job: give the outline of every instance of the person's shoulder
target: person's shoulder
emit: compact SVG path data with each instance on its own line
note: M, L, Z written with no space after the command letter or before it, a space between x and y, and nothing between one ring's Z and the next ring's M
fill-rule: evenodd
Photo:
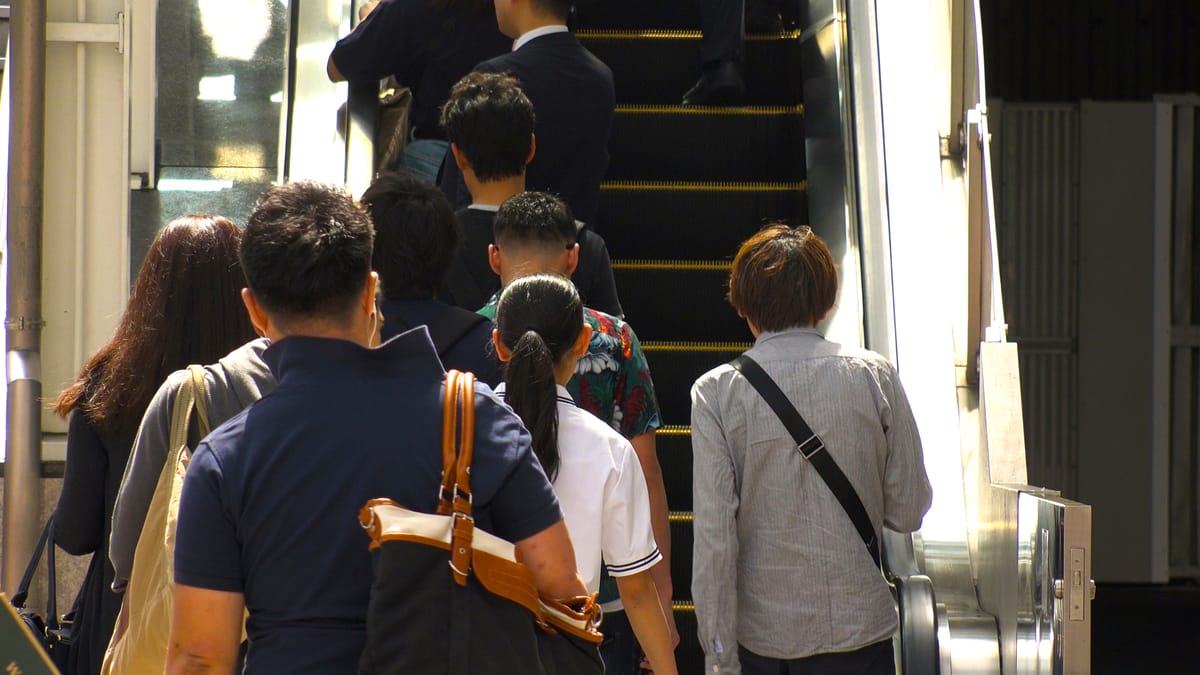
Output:
M710 392L727 388L736 371L729 363L723 363L709 370L697 378L693 384L693 392Z
M507 52L482 61L474 67L474 71L486 73L501 73L514 70L521 67L525 63L525 59L517 57L518 52Z

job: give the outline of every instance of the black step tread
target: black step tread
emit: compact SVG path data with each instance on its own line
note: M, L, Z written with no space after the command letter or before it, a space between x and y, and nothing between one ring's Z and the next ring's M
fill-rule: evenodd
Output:
M727 260L723 261L703 260L677 260L661 259L639 260L615 259L611 261L611 265L614 270L657 270L680 271L723 271L728 272L731 268L732 263Z
M633 40L637 41L654 40L674 40L699 42L702 38L702 32L698 29L627 28L622 29L580 28L574 32L580 40ZM798 41L803 33L798 29L774 32L746 33L745 38L746 43L761 42Z
M806 182L780 183L695 183L632 181L611 181L602 185L598 221L612 257L619 258L669 257L684 259L715 259L732 257L741 243L769 220L783 220L796 223L807 223Z
M800 182L806 177L804 118L796 106L763 107L760 113L746 113L756 108L708 108L698 111L689 111L683 106L629 106L624 112L618 111L613 126L613 138L620 141L611 144L607 181L649 179L667 175L677 181Z
M640 114L712 116L760 116L803 115L805 111L803 104L785 105L753 105L731 106L687 106L675 104L621 104L616 106L615 110L618 115L625 114Z
M700 74L700 41L698 32L644 31L578 31L578 35L585 47L610 67L613 71L617 103L622 104L678 104L687 90L695 83ZM781 33L747 37L742 71L747 91L745 105L783 106L796 105L803 101L800 71L802 45L797 33Z
M642 28L648 26L666 29L698 29L700 25L700 17L697 3L693 0L592 0L577 4L576 16L578 28L631 29Z
M665 487L668 507L674 511L689 512L693 507L692 495L693 483L693 464L691 448L691 432L688 426L673 425L658 428L656 435L656 449Z
M735 342L723 343L649 341L641 343L648 362L663 423L677 425L690 423L691 415L690 389L697 378L713 368L729 361L750 347L751 342Z
M674 265L663 261L658 263L635 265L614 265L614 278L619 289L655 289L652 293L626 292L622 294L622 305L626 318L635 328L640 339L644 341L669 340L691 340L744 341L752 338L747 325L727 301L729 266L684 261Z

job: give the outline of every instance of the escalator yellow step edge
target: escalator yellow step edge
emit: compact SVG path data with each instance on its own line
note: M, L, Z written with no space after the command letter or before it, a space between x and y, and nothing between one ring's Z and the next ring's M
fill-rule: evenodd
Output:
M628 271L639 270L699 271L730 271L732 262L727 261L679 260L652 260L614 260L611 265L613 270L624 270Z
M712 115L741 116L769 116L804 115L804 106L800 104L785 106L693 106L671 105L638 105L630 104L616 106L616 112L620 114L641 115Z
M694 519L692 511L668 511L668 518L670 522L693 522Z
M642 351L647 352L720 352L739 353L748 349L753 345L749 342L695 342L673 341L650 341L641 343Z
M580 40L699 40L703 37L700 30L673 30L661 29L627 30L582 29L575 32ZM801 36L801 30L795 29L788 31L760 33L746 33L745 40L752 41L795 40Z
M716 181L700 182L676 181L606 181L601 184L601 189L609 191L670 191L693 192L789 192L806 191L808 181L790 182L720 182Z
M679 612L695 612L695 606L693 602L689 600L676 600L672 602L672 610Z
M682 425L665 425L656 429L656 435L667 436L691 436L691 431L690 426Z

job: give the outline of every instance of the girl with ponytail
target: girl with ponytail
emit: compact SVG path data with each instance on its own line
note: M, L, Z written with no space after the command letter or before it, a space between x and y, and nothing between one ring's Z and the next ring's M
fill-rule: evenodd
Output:
M563 276L540 274L515 279L504 289L497 304L493 341L500 359L506 363L505 380L496 390L522 419L532 435L532 448L554 486L575 548L577 565L590 593L598 592L602 560L616 581L630 622L655 675L677 674L671 634L649 570L663 559L652 536L647 488L636 454L627 440L596 417L576 406L565 386L574 373L577 360L587 352L592 328L584 321L583 304L573 284Z

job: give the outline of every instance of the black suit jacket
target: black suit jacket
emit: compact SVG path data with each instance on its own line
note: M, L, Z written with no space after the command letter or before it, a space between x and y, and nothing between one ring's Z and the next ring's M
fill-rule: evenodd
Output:
M526 189L551 192L560 196L569 204L575 217L594 228L601 183L609 162L608 146L615 109L615 94L611 70L582 46L572 33L554 33L533 39L516 51L482 62L474 69L479 72L509 73L517 77L534 106L536 115L536 153L526 173ZM454 162L450 160L443 165L442 185L457 207L471 203Z

